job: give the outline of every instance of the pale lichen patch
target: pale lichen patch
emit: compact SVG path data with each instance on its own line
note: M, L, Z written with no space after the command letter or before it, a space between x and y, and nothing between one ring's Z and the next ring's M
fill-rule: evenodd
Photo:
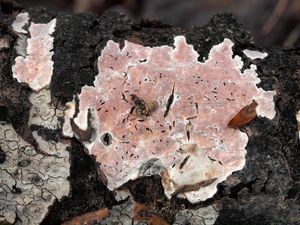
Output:
M37 149L23 140L15 131L10 124L0 124L0 146L6 155L6 161L0 165L1 186L0 197L0 204L4 210L0 214L7 221L13 221L18 217L15 223L11 222L11 224L40 224L44 217L48 213L48 209L53 203L55 199L59 200L64 196L68 195L70 189L70 185L67 179L70 173L69 154L65 149L69 146L68 142L56 142L52 140L45 140L39 135L37 131L32 132L33 136L39 145ZM49 129L56 129L61 126L58 118L63 116L63 110L57 108L52 104L49 90L44 89L37 93L33 92L30 97L32 105L29 117L29 126L37 126Z
M16 216L19 218L14 224L39 224L48 212L48 207L52 205L55 199L59 200L64 196L68 195L70 187L68 179L70 173L69 154L65 149L69 146L68 142L58 142L51 140L46 140L35 131L31 132L38 144L37 148L29 144L19 137L11 125L7 124L0 124L0 146L6 155L6 160L0 167L1 181L0 202L4 210L1 216L8 221L13 221ZM37 93L33 92L30 97L32 105L29 117L29 126L37 126L44 129L57 129L61 126L58 118L63 116L63 110L55 107L52 103L49 90L44 89Z
M1 208L0 213L0 222L5 220L12 224L20 225L29 224L35 225L41 222L48 211L48 207L52 205L55 199L59 200L69 193L69 182L66 180L69 175L69 165L67 157L47 156L39 153L29 144L20 137L18 135L10 124L0 124L0 146L6 155L6 159L4 163L0 164L0 204ZM59 151L65 151L63 148Z
M49 129L57 129L61 128L62 125L59 118L63 118L64 114L65 106L62 106L57 103L54 106L54 102L51 98L51 94L49 89L43 89L38 92L34 92L31 94L29 99L32 104L32 106L30 112L30 118L29 125L36 124L38 124Z
M174 223L172 224L175 225L193 224L202 225L211 225L215 224L215 222L219 214L219 212L215 209L213 205L209 206L193 210L189 209L182 210L176 214Z

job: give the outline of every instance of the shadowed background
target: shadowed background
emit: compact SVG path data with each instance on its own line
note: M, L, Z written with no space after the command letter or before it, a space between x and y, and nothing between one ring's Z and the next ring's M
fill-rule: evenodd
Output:
M266 46L275 46L292 47L299 46L300 40L300 0L205 0L113 0L55 0L51 1L31 0L17 0L23 7L40 6L44 6L51 10L75 12L79 12L92 11L99 14L106 10L111 9L119 11L136 21L142 18L157 19L165 23L185 28L202 25L207 23L211 16L217 13L228 12L234 13L238 19L252 34L256 43Z

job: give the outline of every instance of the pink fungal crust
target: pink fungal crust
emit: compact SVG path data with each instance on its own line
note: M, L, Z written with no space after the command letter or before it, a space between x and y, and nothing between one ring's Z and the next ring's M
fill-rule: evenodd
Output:
M49 23L45 24L39 24L31 23L29 30L31 36L28 40L27 53L27 57L18 56L15 60L15 64L12 69L13 71L13 76L20 82L26 82L32 89L36 91L44 87L50 83L53 70L53 60L52 62L53 51L51 51L53 48L53 37L50 35L54 32L56 21L56 19L52 19Z
M198 54L183 36L177 36L174 43L175 47L164 46L150 48L125 41L125 45L122 50L116 42L109 41L98 60L99 73L94 83L95 87L87 86L83 87L80 96L79 114L74 120L80 129L84 130L88 129L88 111L92 112L92 118L96 119L93 123L96 129L95 134L91 141L85 143L90 153L95 155L100 164L100 168L107 179L107 187L112 190L131 180L143 175L138 169L151 159L159 159L166 170L162 173L165 192L169 198L174 193L182 192L192 203L209 198L216 192L216 184L222 181L234 171L242 169L245 163L246 146L248 139L246 135L237 129L227 128L227 123L245 106L256 100L260 107L260 114L271 118L275 115L273 99L274 92L265 92L256 86L259 81L254 70L248 69L242 74L239 68L241 63L231 56L233 43L228 39L211 49L208 60L202 63L198 61ZM156 101L157 108L146 117L141 117L132 110L134 103L130 100L133 93L146 102ZM209 180L213 180L197 190L188 190L184 188L189 185L196 185ZM166 116L165 115L168 100L172 92L174 86L174 99ZM103 136L107 133L111 134L111 143L104 145Z

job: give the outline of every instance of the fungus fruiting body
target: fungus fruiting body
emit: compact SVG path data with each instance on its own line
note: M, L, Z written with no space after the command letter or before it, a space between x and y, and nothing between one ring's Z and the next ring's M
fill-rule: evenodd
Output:
M261 52L254 50L245 49L244 51L243 49L243 52L246 56L252 60L259 59L263 59L267 57L268 55L269 54L265 52Z
M53 69L53 60L52 62L53 51L51 52L53 48L53 37L50 35L54 32L56 21L56 19L52 19L49 23L45 24L36 24L32 22L29 28L29 30L31 37L27 41L27 55L24 57L19 55L15 60L15 64L12 69L13 71L13 76L20 82L25 82L35 91L39 90L44 87L50 83Z
M241 109L255 102L256 111L252 109L251 115L265 116L271 119L275 116L273 97L276 92L263 90L255 85L260 82L253 65L242 73L240 70L243 64L239 56L232 57L232 48L233 44L228 38L212 48L206 61L202 62L198 61L199 56L192 46L187 44L184 36L176 36L174 43L174 48L169 46L153 47L146 47L125 41L125 45L122 50L116 42L109 41L98 60L99 73L94 82L94 87L88 86L83 87L79 99L79 111L74 120L77 128L82 132L93 129L93 133L88 140L83 141L91 154L95 155L109 189L113 190L130 180L145 175L145 166L151 160L159 160L162 166L160 172L167 197L179 194L192 202L198 202L213 196L216 191L216 185L223 180L233 172L242 169L245 163L246 146L248 139L246 134L227 126L229 121L237 115Z

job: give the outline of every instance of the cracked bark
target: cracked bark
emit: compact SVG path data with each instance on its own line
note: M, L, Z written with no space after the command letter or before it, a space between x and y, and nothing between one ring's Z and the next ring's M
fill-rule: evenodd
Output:
M230 15L221 15L213 17L206 25L185 30L165 25L155 21L144 21L134 23L116 13L108 12L100 16L88 13L75 15L49 12L41 9L27 9L34 22L49 22L53 17L57 17L57 25L54 37L54 73L50 87L51 97L44 95L44 100L36 104L44 106L54 101L59 104L52 104L51 115L43 117L36 107L32 107L33 95L27 85L18 83L12 76L11 70L16 54L15 50L17 35L9 28L14 18L12 12L21 8L13 5L6 7L2 5L0 16L0 39L5 38L9 44L0 49L0 144L0 159L1 177L8 176L6 181L1 180L0 203L0 214L9 210L12 219L8 222L17 224L25 221L34 221L32 214L24 213L22 218L19 208L23 203L26 211L31 207L38 207L38 205L31 205L23 199L21 203L3 203L9 199L30 196L23 186L28 178L30 189L40 189L36 197L42 200L49 199L51 207L45 219L41 218L37 223L46 224L60 224L76 215L102 208L112 208L112 217L109 219L125 223L133 218L127 208L133 203L127 199L117 202L112 194L101 181L97 165L92 156L87 155L81 143L75 138L62 140L60 127L52 127L52 124L61 124L59 116L64 110L64 103L72 100L74 94L78 94L84 85L92 85L97 72L96 61L107 41L111 39L122 44L127 40L148 46L172 45L174 35L184 34L188 42L194 46L201 58L206 57L212 46L219 43L226 37L235 42L234 53L241 56L247 68L253 61L241 53L245 49L263 49L254 43L249 33ZM264 49L269 55L266 59L255 61L261 81L260 86L267 90L277 90L275 101L277 114L273 121L258 117L248 125L242 128L250 138L247 146L246 165L243 170L236 172L219 185L217 194L211 199L194 205L175 197L169 200L164 196L160 178L156 176L131 181L125 185L131 191L134 201L146 204L150 211L171 224L183 224L188 222L195 224L224 224L300 224L299 198L300 194L300 146L295 113L300 110L300 49ZM63 141L71 143L68 148L70 155L70 179L71 193L60 201L55 200L60 197L52 189L57 181L65 182L67 174L55 176L45 170L43 165L51 165L54 153L42 152L35 153L29 164L22 160L25 153L30 154L42 148L41 143L57 152L56 143ZM40 122L29 120L34 110L42 118ZM53 180L54 183L42 188L35 183ZM10 162L17 167L18 175L6 168ZM57 160L65 160L65 156L58 155ZM33 176L28 177L25 171L29 171ZM45 122L45 118L50 118L50 123ZM8 138L9 133L13 138ZM37 174L42 180L38 179Z

